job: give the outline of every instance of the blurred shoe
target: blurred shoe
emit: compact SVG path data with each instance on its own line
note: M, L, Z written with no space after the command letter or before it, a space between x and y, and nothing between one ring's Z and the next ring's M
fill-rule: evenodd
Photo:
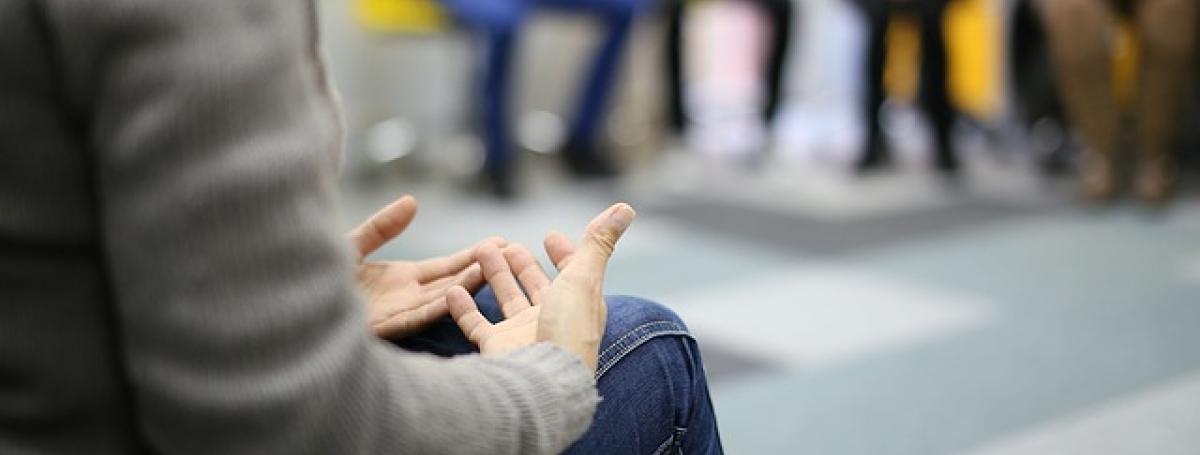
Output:
M569 171L575 176L581 178L592 178L599 179L615 177L619 173L612 161L603 153L595 147L578 141L570 141L560 152L564 163Z
M956 150L950 131L949 126L935 131L934 136L935 147L933 164L936 171L945 176L952 176L956 175L960 167L959 156Z
M493 170L485 169L479 173L479 186L480 190L501 200L514 200L517 194L515 183L514 173L510 170Z
M1085 197L1094 202L1107 202L1116 197L1117 187L1114 158L1110 155L1104 154L1090 149L1083 152L1080 169L1080 183Z
M1070 154L1065 145L1051 152L1044 154L1038 161L1039 168L1044 175L1050 177L1061 177L1069 174L1071 169Z
M1173 161L1165 154L1151 156L1143 156L1138 162L1133 181L1134 193L1140 200L1149 205L1158 206L1165 204L1173 194L1176 182L1176 173Z
M960 168L960 163L957 157L957 154L953 152L937 152L934 163L935 169L940 173L944 175L957 175Z
M855 165L856 172L860 174L866 174L890 168L892 164L891 153L878 141L871 140L860 158Z

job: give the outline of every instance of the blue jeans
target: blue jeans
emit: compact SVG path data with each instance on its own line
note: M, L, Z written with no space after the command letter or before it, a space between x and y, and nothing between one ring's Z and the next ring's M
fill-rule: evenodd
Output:
M721 454L722 449L701 357L694 340L679 317L662 305L634 297L610 296L607 300L609 317L601 346L597 374L597 387L602 398L589 431L565 453L574 454ZM396 343L405 349L448 356L477 352L451 319L447 318L427 330ZM475 296L481 311L490 321L497 322L502 318L496 298L488 287Z
M568 133L571 140L590 143L598 130L615 82L616 71L622 51L626 44L641 0L441 0L443 4L456 19L479 32L486 41L487 51L484 57L483 104L482 112L486 153L485 165L490 172L505 172L512 166L510 149L512 145L507 124L509 114L508 91L512 70L513 54L518 32L532 9L543 8L588 13L600 18L607 26L607 36L596 54Z

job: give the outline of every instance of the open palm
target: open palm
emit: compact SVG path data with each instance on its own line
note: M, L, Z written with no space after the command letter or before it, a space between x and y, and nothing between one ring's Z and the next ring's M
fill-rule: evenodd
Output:
M418 261L367 261L366 257L404 231L416 216L417 202L410 196L405 196L375 214L349 234L359 255L356 276L367 300L370 325L376 335L383 338L398 339L415 333L448 314L445 294L452 286L461 286L473 292L484 282L479 265L475 263L474 250L483 243L504 246L504 239L489 238L474 246L447 256Z
M597 349L604 333L607 308L603 296L603 283L606 266L617 242L635 216L635 212L627 204L617 204L597 217L589 224L578 248L563 234L555 232L547 236L544 246L559 272L552 281L528 249L516 244L502 248L493 244L480 245L476 255L486 281L493 287L505 319L495 325L484 318L465 288L452 287L447 296L450 312L468 339L476 344L484 355L502 355L539 341L549 341L579 356L583 363L594 370L597 362Z
M484 245L478 249L476 257L496 296L505 320L495 324L490 323L477 311L474 303L464 290L460 296L457 289L448 297L451 311L467 338L478 346L483 354L502 355L536 342L538 318L548 290L549 279L530 251L522 245L514 244L501 249L492 245ZM514 276L519 276L521 280L520 286Z

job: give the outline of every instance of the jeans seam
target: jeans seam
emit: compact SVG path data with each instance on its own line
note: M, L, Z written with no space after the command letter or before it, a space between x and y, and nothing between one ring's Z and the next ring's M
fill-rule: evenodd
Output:
M652 455L661 455L668 454L671 448L676 448L676 454L682 454L682 437L687 431L687 427L676 427L674 432L656 448Z
M625 341L625 339L635 335L647 327L654 325L665 325L670 326L671 330L680 327L672 321L664 320L660 320L658 321L653 321L644 323L630 330L612 343L609 347L600 352L599 356L602 357Z
M691 337L690 333L681 325L673 321L664 320L648 322L640 325L623 335L600 353L599 358L599 367L594 377L598 379L622 359L635 349L651 339L662 336L669 336L673 335ZM605 357L617 350L609 359ZM654 326L663 326L661 328L650 329Z
M670 436L664 441L658 447L651 455L661 455L666 454L669 449L672 445L674 441L674 435Z

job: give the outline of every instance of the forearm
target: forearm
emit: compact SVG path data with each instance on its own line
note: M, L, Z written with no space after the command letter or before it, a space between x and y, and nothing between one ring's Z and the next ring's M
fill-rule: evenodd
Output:
M385 446L402 447L411 453L549 454L562 452L588 429L598 400L593 377L574 355L546 343L540 343L502 357L463 356L447 359L409 353L387 346L379 346L381 363L390 365L398 357L408 362L405 368L388 368L393 388L416 394L423 399L413 400L409 397L394 397L391 428L402 429L388 434Z
M96 200L103 257L111 276L114 312L139 431L155 450L165 453L369 453L407 451L517 453L560 450L586 428L595 400L590 376L556 350L487 361L473 357L445 361L403 353L385 346L369 334L363 306L352 279L349 248L335 224L333 195L339 136L316 52L311 5L291 0L212 1L92 0L46 0L43 4L64 70L63 90L85 127L94 164Z

